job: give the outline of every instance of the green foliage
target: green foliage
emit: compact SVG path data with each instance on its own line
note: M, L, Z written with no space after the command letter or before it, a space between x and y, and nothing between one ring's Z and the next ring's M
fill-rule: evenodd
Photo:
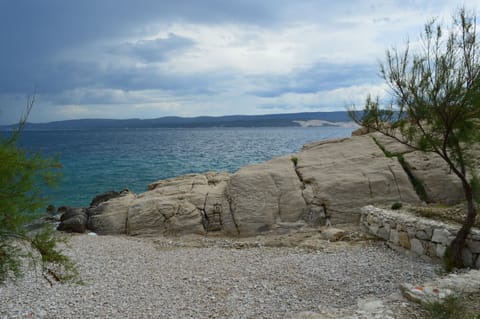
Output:
M430 200L428 196L422 181L415 177L415 176L411 171L409 167L405 161L403 155L399 154L397 157L399 162L406 173L416 193L422 201L426 202L430 202Z
M12 276L15 278L21 276L21 257L25 254L20 248L15 246L10 242L6 240L2 237L0 237L0 283L5 282L8 277Z
M480 142L480 67L479 44L477 40L476 17L462 8L450 27L446 28L434 20L427 23L421 38L421 44L412 47L408 42L404 50L392 49L386 51L386 61L381 65L380 72L389 89L391 100L384 106L378 98L367 97L363 112L348 111L353 120L372 131L377 131L417 150L435 153L444 160L452 172L461 180L468 207L467 215L463 224L452 243L452 258L457 266L462 266L461 250L476 217L475 197L478 197L477 177L474 165L475 159L471 151L473 144ZM410 172L400 156L399 161L406 170L419 195L425 191Z
M442 301L436 301L427 303L423 305L426 315L425 319L480 319L480 314L476 314L476 315L469 313L465 306L458 297L453 296L449 296Z
M402 153L393 153L387 150L376 138L372 136L373 140L376 144L388 158L397 158L402 167L407 174L412 185L415 191L419 197L422 201L429 202L429 199L422 181L415 177L408 166L405 161Z
M72 261L60 251L56 249L59 243L67 244L65 237L61 239L55 237L50 227L46 226L41 231L36 233L32 238L31 242L31 247L40 254L41 264L44 278L52 285L52 280L59 282L63 282L72 281L80 283L78 271Z
M401 209L403 205L401 204L403 203L396 202L392 204L391 207L392 210L396 210Z
M477 174L473 174L472 173L473 177L471 177L470 182L474 196L474 200L478 203L480 203L480 180Z
M0 134L0 284L9 279L15 279L22 275L25 258L35 262L39 260L44 278L51 283L55 281L62 282L69 280L73 280L78 277L75 267L69 259L59 251L56 245L62 241L55 237L48 227L34 234L27 232L27 225L39 218L38 210L45 206L45 199L42 195L42 187L53 185L58 177L58 162L50 158L44 158L40 153L28 153L17 146L17 141L26 122L27 117L33 105L34 99L28 99L26 115L21 119L18 129L7 136Z
M381 149L385 156L389 158L397 157L400 154L393 153L387 150L376 138L372 136L373 141L375 142L377 146Z
M298 163L298 158L294 156L293 157L292 155L291 160L296 168L297 165Z

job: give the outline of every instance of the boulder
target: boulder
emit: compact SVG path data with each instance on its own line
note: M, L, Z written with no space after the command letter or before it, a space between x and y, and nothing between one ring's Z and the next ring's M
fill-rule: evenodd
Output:
M406 173L396 158L390 158L386 156L369 134L356 137L318 142L306 145L298 155L298 161L297 170L304 184L303 195L311 211L323 211L322 207L326 207L326 213L333 224L352 223L358 224L359 218L359 207L369 204L390 204L396 202L421 203L412 186Z
M464 200L464 195L461 183L458 177L451 171L446 163L441 157L436 154L417 151L391 138L378 133L375 133L371 135L379 146L389 155L402 155L405 164L403 168L413 177L411 183L418 184L413 187L421 185L425 192L427 201L451 205L456 204ZM473 152L478 152L478 149L473 148Z
M234 217L234 221L239 235L252 235L270 230L276 224L284 222L295 222L303 218L307 210L307 206L302 195L302 184L295 170L294 162L288 157L281 157L259 164L250 165L243 168L231 176L230 180L227 187L227 197L230 204L231 213Z
M139 195L131 204L128 210L127 227L127 233L131 235L156 235L204 234L210 231L218 231L223 230L228 231L235 230L225 193L225 189L229 177L229 173L214 173L210 172L205 174L192 174L156 182L149 185L149 191Z
M120 196L101 203L96 206L88 208L88 219L87 228L99 234L126 234L126 222L129 208L131 204L136 197L136 195L130 192L126 192Z
M463 190L460 179L450 170L444 160L435 154L416 151L409 153L403 155L407 167L418 182L422 184L429 201L439 203L450 205L456 204L466 199Z
M63 206L58 209L58 211L63 214L60 217L60 223L57 228L57 230L68 232L85 233L88 218L86 208L81 208L69 207Z
M104 202L109 200L120 196L120 193L115 191L107 191L93 198L90 204L90 207L95 207Z

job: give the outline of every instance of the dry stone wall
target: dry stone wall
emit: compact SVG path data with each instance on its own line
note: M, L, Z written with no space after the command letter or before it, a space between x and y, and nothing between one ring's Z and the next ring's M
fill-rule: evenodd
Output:
M400 248L411 252L416 255L429 257L434 260L439 260L443 257L447 247L452 241L460 227L459 225L453 225L416 216L404 210L397 211L378 208L370 205L361 208L361 224L365 226L371 234L383 239L391 246L395 248ZM480 269L480 230L473 229L467 240L467 246L463 249L462 253L465 265L472 268Z

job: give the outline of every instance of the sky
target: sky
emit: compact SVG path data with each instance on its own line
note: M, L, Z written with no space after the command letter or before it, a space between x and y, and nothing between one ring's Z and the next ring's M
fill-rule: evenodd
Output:
M265 114L344 110L351 105L361 105L368 94L384 96L387 91L379 75L379 63L384 58L386 49L417 41L425 23L434 17L447 22L461 5L473 10L480 9L480 0L462 2L444 0L174 0L0 0L0 124L16 123L24 111L28 96L35 93L35 105L29 117L29 122L47 122L60 120L88 118L154 118L171 115L188 117L204 115Z

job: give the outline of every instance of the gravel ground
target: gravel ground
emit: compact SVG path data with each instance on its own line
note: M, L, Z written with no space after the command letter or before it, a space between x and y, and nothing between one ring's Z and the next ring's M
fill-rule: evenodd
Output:
M15 285L9 284L0 288L0 318L269 318L288 318L301 311L317 311L323 307L346 307L356 304L358 298L374 297L384 297L398 291L398 284L402 282L422 282L434 276L435 265L400 255L377 242L364 245L340 246L336 249L318 250L295 248L256 247L240 245L234 241L222 239L221 245L211 244L207 247L180 247L172 241L118 236L100 236L78 235L71 238L71 247L67 251L79 265L84 285L58 285L51 287L39 277L29 273Z

